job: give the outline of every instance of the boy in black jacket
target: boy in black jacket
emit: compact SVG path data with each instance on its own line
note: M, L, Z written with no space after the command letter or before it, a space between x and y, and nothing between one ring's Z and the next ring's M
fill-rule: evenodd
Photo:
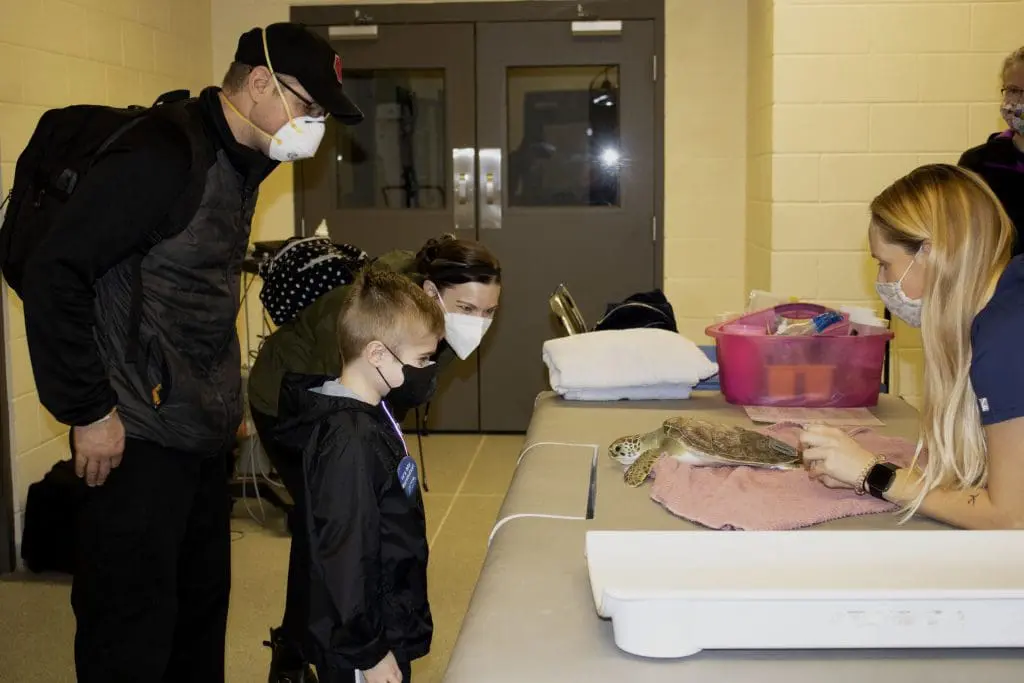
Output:
M410 661L428 654L433 631L426 584L428 548L416 463L407 452L402 434L387 405L388 398L414 405L428 401L436 384L436 366L430 360L444 331L443 315L438 305L406 277L370 267L358 277L341 308L337 326L343 370L340 378L289 374L282 385L279 436L284 443L302 453L307 499L305 503L311 551L309 657L316 664L321 683L351 683L360 670L368 683L401 683L410 679Z

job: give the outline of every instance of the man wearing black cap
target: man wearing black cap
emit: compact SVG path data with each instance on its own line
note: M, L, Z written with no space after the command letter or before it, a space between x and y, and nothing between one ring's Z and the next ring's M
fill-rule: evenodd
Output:
M225 463L242 418L240 349L235 324L240 299L239 282L259 186L278 163L314 156L328 115L350 125L363 117L341 88L341 60L326 41L296 24L278 24L243 34L223 88L210 88L183 104L186 124L151 115L116 139L83 178L33 253L23 281L25 317L36 382L42 404L71 429L76 469L91 488L78 518L77 566L71 598L77 621L75 657L79 683L179 682L222 683L230 575L230 501ZM191 192L190 211L180 210Z
M224 81L225 100L233 116L227 119L237 140L244 145L262 151L273 160L290 161L313 156L324 132L324 115L328 114L346 125L361 122L363 115L342 90L342 60L328 43L296 24L283 23L269 26L266 30L254 29L240 37L234 63Z

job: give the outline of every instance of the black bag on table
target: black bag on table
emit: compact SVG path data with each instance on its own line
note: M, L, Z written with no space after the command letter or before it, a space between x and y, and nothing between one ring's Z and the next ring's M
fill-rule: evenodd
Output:
M604 317L595 324L594 331L640 328L656 328L678 333L677 323L672 306L659 288L651 291L634 294L621 302L608 305Z

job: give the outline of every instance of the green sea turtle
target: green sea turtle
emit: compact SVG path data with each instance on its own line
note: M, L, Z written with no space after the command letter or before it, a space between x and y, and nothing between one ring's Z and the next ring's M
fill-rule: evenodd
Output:
M746 466L784 470L802 467L802 459L797 449L779 440L742 427L723 425L686 417L674 417L666 420L660 428L647 433L623 437L610 444L609 453L612 458L627 467L623 478L631 486L640 486L649 476L656 461L662 456L672 457L686 464L705 466Z

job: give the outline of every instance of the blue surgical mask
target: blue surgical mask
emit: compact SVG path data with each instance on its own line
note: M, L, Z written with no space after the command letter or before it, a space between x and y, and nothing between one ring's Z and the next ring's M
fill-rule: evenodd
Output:
M902 287L902 281L913 266L916 261L916 255L899 279L894 282L875 282L876 291L887 309L895 316L911 327L920 328L923 303L923 299L912 299L905 294Z

